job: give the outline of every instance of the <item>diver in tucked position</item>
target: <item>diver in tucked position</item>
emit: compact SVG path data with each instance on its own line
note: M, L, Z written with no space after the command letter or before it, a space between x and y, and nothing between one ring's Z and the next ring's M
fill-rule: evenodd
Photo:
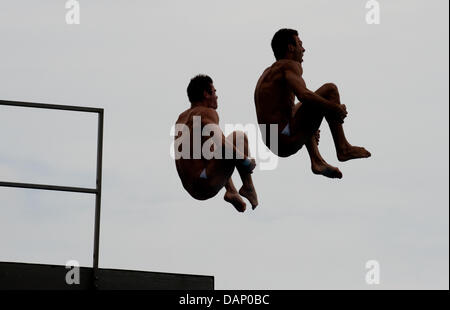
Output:
M179 115L176 125L175 141L176 167L183 186L194 199L204 200L214 197L224 186L226 190L224 197L225 201L229 202L240 212L245 211L246 205L241 196L247 198L251 204L253 209L258 205L257 195L253 184L251 175L256 165L255 160L250 158L247 135L239 131L235 131L225 138L219 126L219 117L216 111L217 107L217 98L216 91L211 78L205 75L199 75L191 79L187 89L188 97L191 103L191 107ZM239 173L243 184L238 193L231 178L235 167ZM218 158L214 156L210 158L205 158L205 153L219 150L223 154L232 154L232 156ZM213 132L214 144L204 146L208 140L212 139L211 135L203 135L205 126ZM201 140L202 152L195 157L195 138ZM196 133L201 137L193 137Z
M302 77L303 73L302 63L305 50L296 30L290 29L281 29L275 33L271 43L276 61L263 72L257 83L254 95L258 123L268 128L270 124L278 124L278 149L271 145L269 138L264 141L268 147L279 156L286 157L293 155L305 144L310 157L313 173L332 178L342 178L342 174L339 169L328 164L321 156L318 149L319 135L319 128L324 117L330 128L335 145L338 161L346 161L351 159L371 157L371 154L365 148L351 145L346 139L342 125L347 113L346 106L341 104L338 90L335 84L329 83L325 84L314 92L308 89ZM295 96L300 101L295 105Z

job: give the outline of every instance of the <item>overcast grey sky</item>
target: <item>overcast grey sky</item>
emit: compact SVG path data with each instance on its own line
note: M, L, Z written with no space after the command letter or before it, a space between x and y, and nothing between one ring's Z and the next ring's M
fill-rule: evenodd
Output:
M381 24L366 25L366 0L326 1L207 1L81 0L81 25L65 24L65 0L1 0L0 5L0 99L98 107L105 109L104 160L100 267L214 275L216 289L410 289L449 288L449 193L448 0L392 1L381 0ZM208 73L214 80L218 95L221 123L256 123L253 99L254 87L261 72L274 61L269 43L275 31L283 27L297 28L306 49L304 60L304 79L312 91L329 81L337 84L349 113L344 127L350 142L367 147L374 154L370 159L341 163L337 161L329 129L323 124L320 150L327 161L338 166L344 174L343 180L332 180L312 174L305 149L287 159L281 159L276 170L254 172L254 182L259 194L260 207L240 215L222 199L223 191L209 201L195 201L183 190L168 150L171 144L170 129L179 114L188 107L186 88L190 78L198 73ZM91 114L0 107L0 180L95 187L96 116ZM74 258L87 267L92 261L94 198L87 195L0 188L0 261L8 261L61 264ZM376 287L365 284L365 262L372 259L380 262L381 284Z

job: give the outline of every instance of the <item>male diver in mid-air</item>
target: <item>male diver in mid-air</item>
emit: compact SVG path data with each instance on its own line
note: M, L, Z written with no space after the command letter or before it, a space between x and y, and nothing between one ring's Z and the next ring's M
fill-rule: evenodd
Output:
M302 77L303 72L302 63L305 50L296 30L290 29L281 29L274 34L271 44L276 60L273 64L264 71L257 83L254 95L258 123L268 128L270 124L278 124L278 130L276 134L278 140L277 146L270 142L270 134L266 134L264 141L269 148L280 157L287 157L293 155L305 144L310 157L313 173L332 178L342 178L342 174L339 169L328 164L321 156L318 149L319 135L319 128L324 117L330 128L335 145L338 161L346 161L351 159L371 157L371 154L365 148L351 145L345 137L342 125L344 119L347 115L346 105L341 104L338 90L335 84L327 83L314 92L308 89ZM295 105L295 96L300 102Z
M225 138L219 126L219 117L216 111L217 107L217 98L216 91L211 78L205 75L199 75L191 79L187 91L191 107L179 115L176 125L175 142L175 152L180 155L185 147L183 156L175 156L176 167L183 186L194 199L205 200L214 197L224 186L226 190L224 197L225 201L229 202L240 212L245 211L246 205L241 196L247 198L251 204L253 209L258 205L257 195L253 184L251 175L256 165L255 159L250 158L247 135L239 131L235 131ZM235 167L238 171L243 184L238 193L231 178ZM216 138L213 145L206 142L212 138L210 134L204 135L203 131L208 125ZM232 154L228 158L224 156L206 158L209 151L219 151L223 154ZM203 146L201 154L195 155L195 138Z

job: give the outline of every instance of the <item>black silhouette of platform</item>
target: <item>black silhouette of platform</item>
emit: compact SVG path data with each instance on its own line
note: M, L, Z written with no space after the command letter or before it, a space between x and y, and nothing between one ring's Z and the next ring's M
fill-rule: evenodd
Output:
M92 286L93 268L85 267L80 267L80 284L72 284L70 285L66 283L66 275L69 270L65 266L55 265L35 264L4 262L0 262L0 290L87 290L91 289L104 290L214 290L214 277L210 276L138 271L130 270L106 269L99 268L97 271L96 287Z

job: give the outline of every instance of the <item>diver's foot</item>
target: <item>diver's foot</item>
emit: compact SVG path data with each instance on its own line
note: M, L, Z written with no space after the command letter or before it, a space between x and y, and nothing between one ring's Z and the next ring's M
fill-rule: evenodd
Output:
M246 204L241 197L237 192L233 192L227 191L224 196L224 200L232 204L238 212L244 212L246 208Z
M342 161L347 161L352 159L363 158L367 158L371 156L371 153L364 148L363 147L353 146L350 145L337 152L337 157L339 161L344 162Z
M330 178L337 178L341 179L342 178L342 174L340 170L336 167L330 165L325 162L320 162L318 163L312 164L312 171L314 174L318 174L323 175Z
M255 209L257 207L258 203L257 195L255 190L252 185L252 187L248 187L242 186L239 191L239 194L244 197L251 203L252 207L252 209Z

